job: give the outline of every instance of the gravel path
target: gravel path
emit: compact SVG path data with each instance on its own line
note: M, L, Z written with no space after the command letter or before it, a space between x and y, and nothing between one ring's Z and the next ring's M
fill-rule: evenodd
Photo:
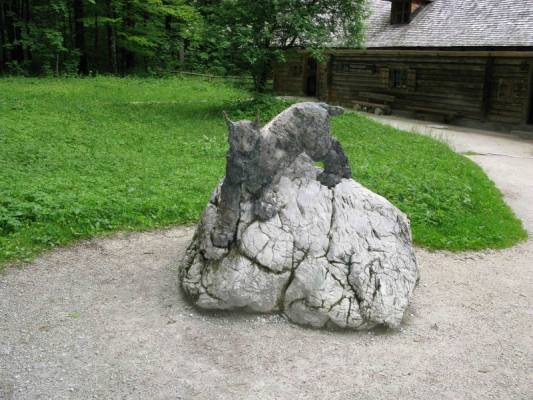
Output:
M0 277L0 399L390 399L533 399L533 240L508 250L455 254L417 250L423 278L403 327L399 332L346 333L309 330L292 325L280 317L227 314L212 315L198 312L188 305L177 286L175 262L183 252L192 234L192 227L183 227L159 232L116 235L111 238L92 240L46 254L27 267L10 269ZM533 232L533 161L524 158L473 156L502 188L510 203Z

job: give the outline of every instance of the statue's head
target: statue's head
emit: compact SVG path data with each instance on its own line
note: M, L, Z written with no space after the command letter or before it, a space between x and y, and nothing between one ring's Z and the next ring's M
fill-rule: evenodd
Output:
M339 106L333 106L326 103L319 103L319 106L323 108L327 111L330 116L335 116L342 115L344 112L344 108L343 108Z
M244 120L235 122L230 120L225 112L224 116L229 129L229 139L230 147L242 153L249 153L255 148L260 138L260 122L258 117L255 121Z

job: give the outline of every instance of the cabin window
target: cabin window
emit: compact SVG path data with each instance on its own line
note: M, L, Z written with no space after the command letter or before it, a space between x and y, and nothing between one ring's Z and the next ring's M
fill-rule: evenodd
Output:
M392 2L391 15L391 24L395 25L398 24L408 24L411 19L412 7L413 5L411 0L396 0ZM414 2L417 4L419 2Z
M337 73L343 73L349 71L349 64L342 62L336 62L334 65L334 71Z
M391 24L408 24L412 19L428 2L427 0L391 0L392 5L391 8Z
M394 89L407 89L408 87L408 71L405 69L392 69L390 73L390 86Z
M334 65L334 71L337 73L348 73L352 71L353 70L357 69L354 64L349 63L344 61L337 61Z

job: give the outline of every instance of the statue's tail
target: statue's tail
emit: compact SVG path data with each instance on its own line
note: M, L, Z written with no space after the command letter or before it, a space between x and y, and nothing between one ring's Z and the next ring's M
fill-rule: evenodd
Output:
M343 108L339 106L333 106L326 103L319 103L321 107L322 107L327 110L330 116L335 116L342 115L344 112L344 108Z

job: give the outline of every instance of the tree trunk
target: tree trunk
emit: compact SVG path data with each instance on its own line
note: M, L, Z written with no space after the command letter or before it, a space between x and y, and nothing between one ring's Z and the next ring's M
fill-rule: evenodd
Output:
M253 76L255 92L259 93L264 93L267 88L268 77L270 72L270 64L266 63L262 64L258 70L254 71Z
M166 39L167 43L172 43L176 40L173 34L172 25L172 16L168 15L166 16L165 17L165 25ZM171 67L174 69L175 65L174 66L174 61L176 57L176 53L172 44L170 47L170 58L172 61ZM180 40L180 45L179 58L181 64L181 49L182 43Z
M20 42L22 34L20 27L20 24L16 24L22 19L22 4L19 0L17 6L12 5L11 14L12 15L11 20L12 38L11 43L17 43L13 48L11 55L13 60L18 62L21 64L24 60L24 51L22 46Z
M185 41L182 40L180 44L179 55L180 68L184 68L185 66Z
M28 35L30 30L31 14L31 5L30 0L26 0L24 3L25 7L24 17L25 23L25 29ZM32 61L32 55L31 50L27 45L24 49L25 59L31 61Z
M83 0L73 0L74 24L75 47L80 53L78 72L83 75L87 75L89 71L88 68L88 64L86 48L85 39L84 25L83 21L84 15L84 9Z
M108 41L109 63L110 71L114 74L118 73L118 68L117 51L115 31L113 27L109 25L107 28L108 37Z
M254 87L256 92L259 93L264 93L266 90L266 86L267 80L264 76L263 74L262 74L258 76L254 76Z
M74 47L74 30L72 18L72 7L67 7L67 21L68 31L67 29L65 33L66 37L65 40L66 40L68 36L68 42L66 47L69 49L73 49Z
M130 0L126 0L124 4L124 13L125 15L124 20L124 24L126 28L127 34L130 34L130 30L134 27L134 23L132 11L132 5ZM122 51L124 67L124 72L130 72L135 66L135 54L129 50L123 47Z
M7 49L4 47L7 43L7 34L6 30L7 26L7 22L5 16L5 3L2 1L0 1L0 74L5 73L7 60Z
M109 69L111 73L116 74L118 71L117 55L116 38L114 27L108 23L107 26L107 41L108 49ZM107 10L109 18L115 18L115 14L112 3L112 0L108 0L107 5L108 10Z
M98 13L98 4L97 0L95 0L94 5L94 60L95 70L99 70L99 34Z

